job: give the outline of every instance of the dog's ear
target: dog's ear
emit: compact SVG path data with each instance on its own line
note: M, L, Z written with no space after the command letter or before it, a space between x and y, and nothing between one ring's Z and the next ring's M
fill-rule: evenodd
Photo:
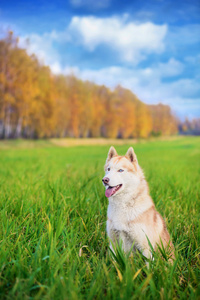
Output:
M117 153L114 147L112 145L109 150L106 162L107 164L115 155L116 157Z
M127 152L125 156L126 156L131 163L134 163L132 164L138 163L136 155L132 147L130 147Z

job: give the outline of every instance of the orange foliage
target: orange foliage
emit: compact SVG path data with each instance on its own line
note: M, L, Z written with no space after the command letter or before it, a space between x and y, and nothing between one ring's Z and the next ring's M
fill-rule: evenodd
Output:
M73 76L53 76L49 68L40 64L35 55L29 56L25 50L18 48L18 40L14 37L12 31L2 40L0 40L0 138L24 137L31 138L54 137L63 137L67 136L76 137L97 137L101 136L113 138L119 137L123 138L136 137L146 138L153 132L155 133L160 132L165 135L173 134L177 132L177 123L168 106L162 105L149 106L140 101L132 92L119 86L113 91L104 86L99 86L90 82L84 82Z

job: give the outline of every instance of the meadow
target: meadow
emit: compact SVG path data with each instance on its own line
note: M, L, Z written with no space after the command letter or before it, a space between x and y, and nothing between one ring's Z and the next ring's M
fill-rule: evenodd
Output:
M199 182L200 168L200 137L184 137L167 141L159 141L139 142L133 145L138 158L139 163L143 169L150 188L150 192L158 210L165 219L176 250L176 259L174 264L170 265L160 253L155 253L155 260L151 261L148 269L140 253L135 253L133 257L129 258L118 249L116 259L114 259L108 249L108 240L106 234L106 213L108 201L104 194L104 188L101 181L104 174L103 167L110 145L91 145L64 147L57 146L51 141L38 141L32 142L22 141L0 142L0 299L161 299L200 299L200 228L199 224L200 214L200 186ZM125 154L131 143L127 140L124 145L115 145L119 154Z

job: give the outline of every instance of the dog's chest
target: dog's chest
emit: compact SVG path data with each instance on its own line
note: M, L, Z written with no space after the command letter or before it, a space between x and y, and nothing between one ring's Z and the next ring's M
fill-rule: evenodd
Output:
M125 206L110 205L109 204L107 213L108 217L108 222L112 224L110 224L115 230L122 231L129 231L130 229L130 222L132 222L135 218L137 214L134 208L133 207Z
M108 206L108 212L107 229L107 233L109 237L112 241L114 243L117 238L118 242L120 238L123 242L123 247L125 251L125 252L130 250L134 241L135 248L141 249L140 244L141 226L142 225L134 222L134 221L138 216L140 214L139 211L132 207L116 207Z

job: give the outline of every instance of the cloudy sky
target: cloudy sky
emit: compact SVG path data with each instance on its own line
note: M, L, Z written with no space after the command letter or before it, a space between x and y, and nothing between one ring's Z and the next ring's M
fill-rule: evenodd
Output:
M200 117L200 0L194 0L131 0L56 0L0 0L0 34L7 29L12 29L20 38L20 45L28 48L29 53L36 53L41 61L49 65L54 73L73 74L84 80L88 80L114 88L118 84L130 89L145 103L155 104L161 102L170 105L180 118L189 117ZM29 41L27 46L26 41L28 37Z

